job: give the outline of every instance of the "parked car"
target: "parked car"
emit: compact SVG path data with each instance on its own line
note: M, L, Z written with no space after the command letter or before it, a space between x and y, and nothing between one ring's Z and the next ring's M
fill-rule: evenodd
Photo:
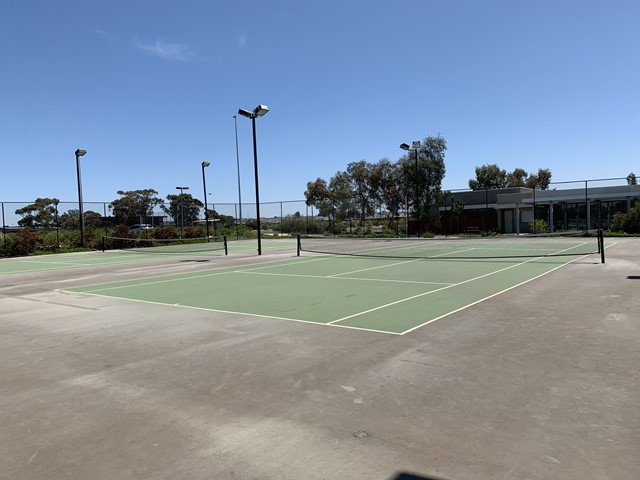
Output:
M151 230L152 226L148 224L134 224L136 225L132 225L129 229L131 233L137 234L145 230Z

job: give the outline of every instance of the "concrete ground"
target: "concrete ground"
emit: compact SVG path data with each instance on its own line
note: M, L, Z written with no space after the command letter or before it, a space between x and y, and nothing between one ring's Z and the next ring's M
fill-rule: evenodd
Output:
M217 265L274 260L276 253L258 257L228 257L210 262L162 262L0 276L0 479L239 479L394 479L409 471L419 478L454 480L595 479L637 480L640 474L640 239L621 239L607 251L606 265L590 257L403 336L172 307L64 292L59 289L86 284L211 268Z

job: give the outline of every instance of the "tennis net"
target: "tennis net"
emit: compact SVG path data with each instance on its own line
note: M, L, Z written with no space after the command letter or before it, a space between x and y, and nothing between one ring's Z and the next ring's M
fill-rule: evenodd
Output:
M338 255L397 258L436 259L513 258L529 258L559 256L583 256L601 252L601 260L604 264L604 249L602 231L593 231L577 231L546 234L504 235L477 238L459 237L435 238L364 238L342 237L298 237L298 256L303 252Z
M115 249L125 251L144 253L163 254L221 253L228 254L227 241L226 236L222 237L222 240L216 241L210 238L194 238L172 239L136 238L126 238L102 236L102 251Z

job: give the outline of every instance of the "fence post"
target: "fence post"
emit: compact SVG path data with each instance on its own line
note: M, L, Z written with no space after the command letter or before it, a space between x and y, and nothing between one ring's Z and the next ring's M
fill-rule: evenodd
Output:
M2 209L2 222L3 242L3 252L6 256L10 256L8 254L8 249L6 239L6 226L5 217L4 206L4 202L0 202Z

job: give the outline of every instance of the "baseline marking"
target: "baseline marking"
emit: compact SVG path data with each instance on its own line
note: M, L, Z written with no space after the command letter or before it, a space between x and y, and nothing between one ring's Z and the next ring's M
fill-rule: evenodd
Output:
M440 288L412 296L376 307L329 322L331 324L339 322L363 315L411 300L435 293L455 287L480 279L514 268L538 259L543 258L544 257L537 257L501 269L453 284L448 285Z

